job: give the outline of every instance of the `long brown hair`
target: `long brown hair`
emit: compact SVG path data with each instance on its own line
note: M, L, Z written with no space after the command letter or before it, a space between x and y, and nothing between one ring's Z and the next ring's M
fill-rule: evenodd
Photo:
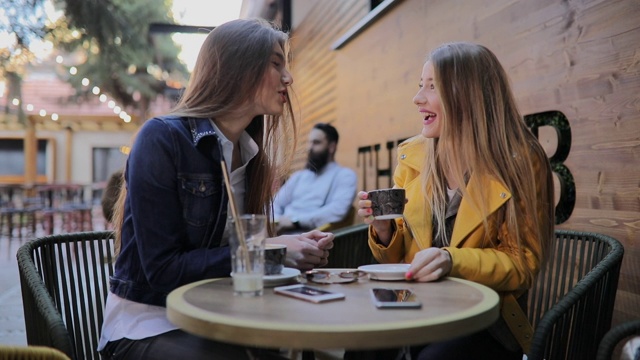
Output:
M520 241L528 241L520 236L526 226L538 242L526 244L542 261L548 243L553 237L553 187L550 172L536 173L531 161L547 161L544 150L526 125L518 109L505 72L495 55L484 46L470 43L450 43L439 47L432 52L429 58L434 68L434 80L442 107L443 114L440 138L428 140L427 170L423 178L423 185L432 192L425 199L433 210L439 232L446 228L444 218L447 196L445 175L459 185L464 198L484 216L484 225L488 230L486 197L468 193L464 185L470 174L496 179L512 192L512 199L508 202L504 212L509 233L517 244L511 244L513 248L522 249ZM525 259L520 250L520 258ZM537 183L541 186L531 186Z
M289 58L288 35L276 28L273 24L261 19L241 19L228 22L217 27L208 34L199 52L190 80L179 101L171 113L175 115L207 119L213 119L230 113L254 99L269 66L273 48L276 44L280 45L287 58ZM259 146L258 153L248 166L247 173L249 187L245 199L245 208L247 213L266 214L269 222L268 226L270 237L275 233L271 222L274 185L283 179L294 154L294 150L297 139L297 130L291 104L289 97L283 114L279 116L256 116L245 130ZM126 196L126 182L121 190L118 205L115 210L116 249L119 250L119 238L123 220L124 204Z

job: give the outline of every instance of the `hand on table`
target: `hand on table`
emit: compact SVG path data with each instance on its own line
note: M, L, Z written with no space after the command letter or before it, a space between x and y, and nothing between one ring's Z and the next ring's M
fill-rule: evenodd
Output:
M448 251L438 248L432 247L420 251L416 254L405 276L407 280L412 280L422 282L428 282L437 280L449 274L452 268L452 261L450 253Z
M287 252L285 262L285 266L297 268L301 270L310 270L314 268L326 265L328 261L329 251L333 246L334 234L323 232L316 230L311 231L295 235L283 235L275 238L269 239L269 243L283 244L287 246Z

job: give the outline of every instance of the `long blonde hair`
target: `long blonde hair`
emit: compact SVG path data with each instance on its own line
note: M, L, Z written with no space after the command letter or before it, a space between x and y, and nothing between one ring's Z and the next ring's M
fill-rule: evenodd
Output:
M464 185L471 175L496 179L512 192L512 198L507 204L504 213L508 229L517 243L510 246L520 249L520 259L524 259L522 251L520 235L525 227L539 239L538 243L528 245L539 259L544 259L547 245L553 235L554 208L553 189L550 171L543 174L535 173L532 161L547 161L544 151L535 137L528 128L519 112L505 72L495 55L484 46L468 43L451 43L438 47L428 57L434 68L434 82L439 95L443 113L440 138L427 140L428 152L422 186L430 193L424 195L432 210L439 232L444 231L447 196L445 176L459 185L465 199L482 215L487 235L489 231L486 197L481 194L468 194ZM538 193L535 183L541 183L542 193Z
M201 48L189 82L178 103L172 111L174 115L207 119L213 119L232 112L255 98L256 94L269 66L274 45L279 44L289 59L288 35L276 28L272 23L259 19L240 19L228 22L217 27L208 34ZM283 179L292 160L297 139L297 130L291 104L287 95L287 105L282 116L256 116L245 130L258 145L259 151L255 158L249 163L246 175L250 180L245 199L245 209L247 213L266 214L269 222L268 226L270 237L275 233L271 221L271 204L274 194L274 185ZM116 254L119 250L125 198L126 200L126 182L122 186L114 215L114 225L116 233Z

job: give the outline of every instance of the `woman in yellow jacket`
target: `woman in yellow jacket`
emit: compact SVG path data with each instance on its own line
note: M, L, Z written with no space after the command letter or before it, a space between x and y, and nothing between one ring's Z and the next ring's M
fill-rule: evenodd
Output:
M518 110L504 70L494 54L484 46L467 43L449 43L435 49L424 64L417 93L413 99L422 120L422 134L403 142L398 148L398 164L394 173L395 186L406 190L407 202L402 219L376 221L371 215L371 205L366 192L359 192L358 213L370 225L369 245L376 259L382 263L411 263L405 278L415 281L428 282L447 276L462 278L489 286L501 295L502 317L488 329L475 334L439 343L429 344L420 351L419 359L466 359L479 357L490 359L522 359L532 335L525 313L526 293L544 260L547 244L553 238L554 206L552 172L546 155L536 138L529 130Z

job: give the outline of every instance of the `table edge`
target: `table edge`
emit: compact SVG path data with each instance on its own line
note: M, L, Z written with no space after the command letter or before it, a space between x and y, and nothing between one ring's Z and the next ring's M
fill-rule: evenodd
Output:
M412 321L405 320L394 323L339 326L314 324L310 325L289 323L275 324L273 322L253 321L207 312L184 301L183 294L193 288L207 283L221 280L220 278L203 280L181 286L170 293L167 298L167 317L170 322L188 332L205 337L238 344L258 346L274 346L273 339L279 337L288 343L276 346L308 349L309 345L299 334L304 333L313 333L316 342L330 344L332 346L318 346L314 344L313 348L342 348L346 347L356 349L399 346L408 344L395 344L386 343L382 346L376 346L377 341L373 341L376 332L384 331L390 338L396 335L402 339L414 329L432 325L438 329L419 336L428 336L428 340L412 341L416 344L442 340L450 338L448 331L460 322L466 322L464 331L459 336L472 333L485 328L499 318L499 294L487 286L463 279L449 277L448 279L469 285L483 294L483 301L466 310L453 314L440 316L433 319L416 319ZM251 328L256 330L269 331L269 339L257 336L251 339L211 335L211 326L230 330ZM355 334L361 337L371 337L371 344L366 346L352 345L344 333ZM217 321L214 326L211 321Z

